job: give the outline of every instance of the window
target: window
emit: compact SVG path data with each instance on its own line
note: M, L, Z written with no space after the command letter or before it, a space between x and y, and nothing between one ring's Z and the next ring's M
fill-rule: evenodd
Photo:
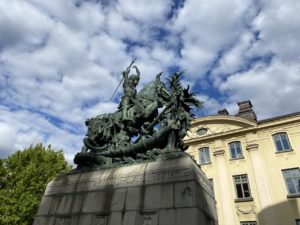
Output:
M255 221L249 221L245 222L240 222L240 225L257 225L257 222Z
M230 143L229 142L230 154L231 159L236 159L243 158L243 156L240 142L238 141Z
M296 219L296 225L300 225L300 219Z
M199 150L200 160L200 164L204 164L211 163L209 149L208 147L203 147L205 148L200 148Z
M202 135L206 134L207 132L207 128L201 128L196 131L197 135L201 136Z
M299 168L294 168L296 169L292 169L282 170L282 171L285 181L288 193L289 194L291 195L296 194L300 194L300 172Z
M287 134L288 133L278 133L273 135L273 139L276 147L276 151L278 152L291 151L292 149L290 145L289 140Z
M233 176L234 183L235 187L236 195L237 199L244 199L251 198L250 188L249 186L248 179L247 175L236 175L238 176Z

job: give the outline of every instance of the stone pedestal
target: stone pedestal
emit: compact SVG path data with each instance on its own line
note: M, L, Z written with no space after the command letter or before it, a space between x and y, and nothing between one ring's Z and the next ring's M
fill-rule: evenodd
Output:
M213 195L212 185L201 170L189 156L184 154L184 156L178 158L125 166L88 172L78 172L58 177L49 183L43 197L36 217L34 221L34 225L181 225L185 224L192 225L213 225L217 224L217 219L215 203Z

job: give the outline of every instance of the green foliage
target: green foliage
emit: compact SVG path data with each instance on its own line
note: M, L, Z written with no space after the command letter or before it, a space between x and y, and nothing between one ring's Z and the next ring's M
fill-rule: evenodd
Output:
M51 181L55 177L60 174L71 170L71 166L65 161L62 151L54 151L50 145L46 148L41 144L38 144L27 148L22 151L18 151L6 159L0 159L0 225L31 225L46 187L47 183Z

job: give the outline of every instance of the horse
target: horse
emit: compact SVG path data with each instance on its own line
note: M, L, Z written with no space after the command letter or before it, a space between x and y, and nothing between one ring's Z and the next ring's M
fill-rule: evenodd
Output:
M123 134L125 129L130 141L130 139L134 136L142 135L140 134L146 130L143 130L147 124L154 120L158 113L159 108L163 107L166 98L168 98L165 84L160 81L160 74L156 76L156 80L149 83L140 90L133 101L134 104L128 109L128 117L135 122L124 125L122 118L122 112L120 109L114 113L110 113L98 116L87 120L86 125L88 129L86 137L83 141L84 145L81 152L86 152L90 151L95 152L101 152L106 150L113 144L119 141L118 137L122 137L127 138ZM123 141L128 141L128 138Z

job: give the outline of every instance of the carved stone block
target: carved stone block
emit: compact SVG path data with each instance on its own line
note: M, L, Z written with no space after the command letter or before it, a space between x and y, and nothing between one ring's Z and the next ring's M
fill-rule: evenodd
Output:
M42 199L41 203L40 204L39 209L37 213L38 216L45 215L47 215L49 212L51 205L52 201L52 197L50 197L44 196Z
M59 201L58 206L56 210L57 214L68 214L70 213L73 202L73 200L74 196L72 195L64 195L66 196L62 196Z
M92 219L91 225L108 225L108 221L109 217L107 216L95 215Z
M211 185L201 170L187 155L186 157L144 163L116 168L103 169L98 171L80 172L68 175L58 177L49 184L41 203L34 225L180 225L184 224L195 225L205 225L211 222L216 223L216 217L215 202L212 191Z
M73 213L77 213L81 212L84 198L84 194L80 193L82 194L76 194L73 199L72 207L71 211L72 215Z
M165 208L169 208L173 207L173 184L163 184L161 185L150 185L145 188L145 191L143 205L143 209L147 210Z
M102 210L103 200L102 202L104 194L103 191L99 191L97 192L90 192L86 193L84 199L82 208L82 212L85 213L90 213L99 212Z
M92 214L82 214L79 218L78 225L90 225L92 220L93 216Z
M39 216L35 217L33 224L33 225L46 224L47 217L46 217Z
M175 186L175 207L192 207L197 205L196 192L196 185L194 181L189 181L191 182L186 182L176 183Z
M131 187L127 188L126 201L125 206L125 210L138 210L142 207L143 203L143 194L145 190L145 187L141 187L141 186L139 187Z
M122 225L129 225L136 224L136 221L138 213L135 211L129 211L125 213L124 216Z
M118 189L114 189L112 193L111 201L107 201L110 199L107 199L106 207L109 208L110 205L110 211L122 211L125 205L126 194L127 190L126 188L120 188Z
M109 225L122 225L123 213L121 212L112 212L109 219Z
M57 217L55 221L55 225L70 225L70 220L71 222L70 217Z
M137 224L142 225L158 225L158 213L155 211L151 211L147 212L141 212L138 219Z

